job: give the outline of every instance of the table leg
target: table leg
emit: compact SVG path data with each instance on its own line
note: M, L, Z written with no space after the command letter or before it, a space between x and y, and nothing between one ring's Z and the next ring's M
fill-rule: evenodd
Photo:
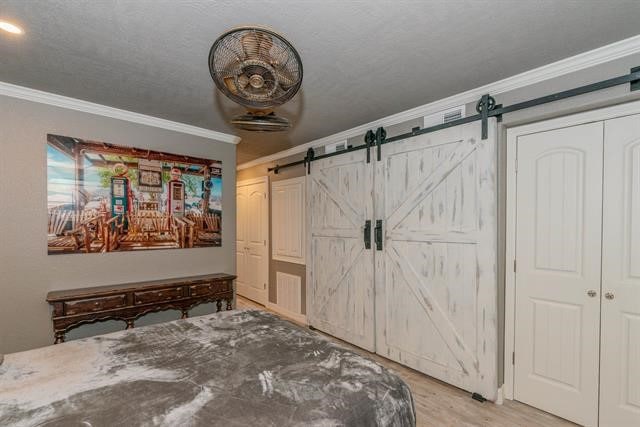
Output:
M189 310L187 309L183 309L182 312L181 319L185 319L189 317Z
M55 339L54 344L63 343L65 342L65 332L63 331L55 331Z
M222 300L218 299L216 302L217 312L220 312L222 309Z
M232 301L231 299L227 299L226 310L232 310Z
M126 322L126 329L133 329L134 327L134 319L127 319Z

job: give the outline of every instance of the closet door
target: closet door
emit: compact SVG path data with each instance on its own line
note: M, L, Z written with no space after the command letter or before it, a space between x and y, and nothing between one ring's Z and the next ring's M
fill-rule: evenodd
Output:
M602 289L600 388L600 426L640 426L640 114L605 121L605 142L603 242Z
M497 392L497 350L496 213L497 207L496 184L496 121L489 121L489 138L482 141L480 122L455 127L382 146L383 159L376 164L376 219L382 219L384 240L382 250L376 253L376 352L384 356L444 381L494 400Z
M365 221L373 219L373 201L372 197L373 175L372 165L366 162L366 154L363 150L316 161L311 164L311 172L307 179L308 229L309 257L307 267L307 304L308 310L307 317L310 325L320 330L371 351L374 350L373 250L365 248L364 239Z
M262 179L239 182L237 186L237 241L236 248L238 277L236 281L238 294L264 305L268 299L268 292L267 285L269 278L268 268L269 258L267 241L269 229L268 180Z
M600 309L602 205L603 123L598 122L521 136L517 139L517 200L516 250L517 266L516 279L514 395L516 399L586 426L596 425L598 417L598 372Z
M247 244L247 239L248 231L246 231L248 210L247 190L247 186L238 186L236 190L236 268L237 274L236 285L238 294L242 295L242 291L248 286L249 281L247 265L247 261L248 255L246 250Z

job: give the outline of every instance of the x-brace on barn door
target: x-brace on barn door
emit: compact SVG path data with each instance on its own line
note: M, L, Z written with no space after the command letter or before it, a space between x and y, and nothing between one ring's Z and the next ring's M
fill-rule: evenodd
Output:
M376 147L368 164L366 151L362 150L313 161L309 177L310 264L308 269L310 289L308 302L310 324L319 329L464 389L482 394L485 398L495 399L497 391L497 353L496 210L496 120L489 118L486 139L482 139L482 123L474 122Z

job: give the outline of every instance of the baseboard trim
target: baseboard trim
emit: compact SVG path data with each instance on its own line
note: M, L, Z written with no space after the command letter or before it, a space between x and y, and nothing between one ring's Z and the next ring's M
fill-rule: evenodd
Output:
M308 325L306 315L301 314L292 312L274 303L268 302L265 307L284 317L288 318L304 325Z

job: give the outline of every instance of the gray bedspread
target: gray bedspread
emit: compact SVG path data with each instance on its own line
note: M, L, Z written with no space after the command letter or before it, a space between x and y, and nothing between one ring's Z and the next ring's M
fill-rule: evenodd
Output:
M260 310L226 312L139 328L8 355L0 367L0 426L152 426L415 426L415 417L410 389L401 379L381 366L308 330Z

